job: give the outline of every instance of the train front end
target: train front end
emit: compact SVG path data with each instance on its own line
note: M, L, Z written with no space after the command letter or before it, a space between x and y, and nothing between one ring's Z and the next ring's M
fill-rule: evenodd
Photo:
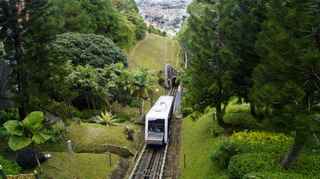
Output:
M169 121L171 116L173 105L174 98L171 96L161 96L155 104L147 114L146 116L145 127L145 143L148 145L164 145L168 143L169 129Z

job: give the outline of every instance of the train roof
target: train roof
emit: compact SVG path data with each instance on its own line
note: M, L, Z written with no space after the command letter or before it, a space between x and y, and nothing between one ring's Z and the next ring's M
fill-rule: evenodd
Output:
M146 116L146 120L150 121L160 119L167 119L169 116L169 114L173 104L174 97L170 96L161 96L147 114Z

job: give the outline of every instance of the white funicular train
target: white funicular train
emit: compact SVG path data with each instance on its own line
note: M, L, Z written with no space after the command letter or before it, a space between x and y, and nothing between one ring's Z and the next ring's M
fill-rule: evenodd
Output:
M180 111L180 105L182 90L181 86L179 86L175 94L171 94L175 96L161 96L158 100L153 106L147 114L145 119L145 143L148 145L164 145L168 143L170 131L169 132L170 126L170 120L174 113L179 113Z
M174 106L174 100L175 100L173 96L161 96L154 105L151 109L146 115L145 126L145 141L147 145L164 145L168 143L169 135L169 129L170 119L172 115Z

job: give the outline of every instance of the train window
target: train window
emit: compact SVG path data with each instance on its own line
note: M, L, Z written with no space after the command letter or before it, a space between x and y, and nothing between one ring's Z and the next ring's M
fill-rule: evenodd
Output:
M154 121L149 121L148 129L150 133L151 132L162 133L164 132L164 120L159 119Z

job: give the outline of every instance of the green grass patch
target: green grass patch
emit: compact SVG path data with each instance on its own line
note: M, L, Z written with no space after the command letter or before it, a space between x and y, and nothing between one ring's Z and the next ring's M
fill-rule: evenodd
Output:
M153 34L148 34L146 38L142 41L138 43L136 47L129 53L129 68L133 69L141 67L156 71L156 72L161 70L165 67L163 65L167 63L178 67L180 56L179 58L180 52L180 47L178 41L165 37Z
M100 149L102 145L106 144L120 146L121 147L125 147L134 152L137 148L136 142L128 141L125 132L125 125L120 125L108 127L103 125L97 124L82 123L80 124L72 124L68 129L68 133L67 135L69 139L73 141L76 151L90 151L94 152ZM137 129L137 127L133 125L127 125L133 129Z
M41 178L50 179L69 179L73 178L86 179L99 179L106 178L107 174L110 174L116 167L119 160L119 157L115 155L112 155L112 164L110 167L108 157L104 154L72 154L61 152L63 153L50 153L53 155L51 159L44 163L41 167L42 175L41 173Z
M222 137L214 138L212 134L212 129L216 128L216 125L213 120L212 115L208 114L201 117L198 120L194 121L187 117L183 122L182 129L182 141L180 162L181 172L181 179L212 179L227 178L226 173L219 169L220 168L210 161L210 156L212 152L218 145L222 139ZM186 157L186 165L184 165L184 154Z

